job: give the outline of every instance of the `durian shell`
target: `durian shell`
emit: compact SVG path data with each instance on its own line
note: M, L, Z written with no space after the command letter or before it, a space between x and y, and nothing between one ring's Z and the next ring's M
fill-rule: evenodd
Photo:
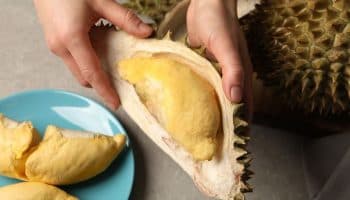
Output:
M349 35L348 30L348 20L349 4L347 0L331 1L323 1L289 0L285 1L275 0L265 0L256 9L241 20L242 26L245 32L255 67L259 79L263 80L266 89L273 90L275 96L281 96L282 101L287 102L288 109L293 111L310 115L313 117L344 117L349 114L349 102L350 98L349 89L348 60L347 56L348 52L347 48ZM323 42L330 38L329 43ZM296 58L296 61L290 60L290 58ZM296 44L295 49L292 44ZM301 36L297 35L301 32Z
M91 35L92 43L98 54L102 64L113 77L114 84L118 92L123 108L126 112L136 123L151 140L155 143L167 154L191 177L198 188L206 195L220 199L244 199L242 192L250 190L244 181L245 177L245 166L250 160L246 157L247 153L243 148L239 147L245 144L245 138L239 137L235 131L247 126L247 123L239 119L238 115L241 105L230 103L226 98L223 91L221 77L210 62L187 47L183 44L169 40L145 39L138 39L123 32L117 32L112 29L114 28L100 27L92 31ZM220 104L222 115L222 129L223 131L220 145L215 156L211 161L195 162L189 154L171 138L170 134L164 129L150 113L141 101L132 85L120 78L117 70L116 63L123 59L129 58L140 53L146 53L147 55L158 54L168 55L172 58L186 63L191 69L209 82L215 90Z

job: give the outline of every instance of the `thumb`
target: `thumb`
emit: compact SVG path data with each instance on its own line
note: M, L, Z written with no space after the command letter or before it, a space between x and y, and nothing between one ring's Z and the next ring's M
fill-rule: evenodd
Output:
M141 21L135 13L130 9L124 7L112 0L108 0L106 1L99 1L101 2L99 6L97 6L97 12L117 26L130 34L134 35L138 37L143 37L141 38L147 37L152 34L153 30L151 27Z
M210 52L213 53L216 58L219 62L222 68L223 78L223 88L226 95L228 99L229 99L233 102L238 103L242 100L244 83L244 71L239 50L239 46L237 41L236 43L229 31L225 30L219 30L221 31L216 31L212 33L209 37L207 46Z

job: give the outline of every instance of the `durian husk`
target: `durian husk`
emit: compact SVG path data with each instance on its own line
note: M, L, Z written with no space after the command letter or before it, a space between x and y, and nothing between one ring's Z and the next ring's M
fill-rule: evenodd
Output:
M255 68L258 76L268 88L272 88L276 95L283 97L282 101L288 102L288 106L291 110L315 116L328 117L332 116L339 117L349 114L350 96L348 51L349 43L349 1L345 0L332 1L324 0L311 1L303 0L265 0L255 10L241 20L242 25L245 32Z
M242 192L250 191L250 187L246 184L245 179L249 178L249 174L245 173L246 166L249 165L250 160L247 152L243 147L246 143L247 137L238 136L238 132L244 132L247 123L239 118L242 105L236 104L232 104L225 96L222 87L221 77L210 62L183 44L166 39L161 40L153 39L138 39L121 31L116 31L110 27L100 27L95 29L91 33L92 43L98 54L102 64L111 75L115 86L118 92L123 108L130 117L136 122L146 135L177 163L193 180L197 187L206 195L220 199L244 199ZM211 161L195 162L191 155L175 142L170 135L158 122L141 101L133 86L119 76L116 64L123 59L130 58L141 53L150 56L160 54L184 63L196 73L209 82L216 92L221 108L222 122L221 131L219 139L219 146L215 155Z

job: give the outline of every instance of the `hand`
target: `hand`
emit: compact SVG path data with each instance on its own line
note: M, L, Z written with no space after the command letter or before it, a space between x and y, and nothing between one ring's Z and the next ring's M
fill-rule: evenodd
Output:
M198 47L203 45L206 49L209 57L214 57L219 63L222 69L223 78L222 81L223 87L226 97L234 103L238 103L243 100L248 104L249 119L252 112L252 64L251 64L244 36L240 29L239 23L237 17L231 15L229 10L225 6L225 0L192 0L188 9L187 18L187 24L189 44L193 47Z
M104 71L101 66L97 56L92 47L88 33L92 26L102 17L108 20L122 29L129 33L139 37L148 37L152 32L152 28L143 23L134 13L112 0L34 0L38 16L43 28L48 46L53 53L62 58L80 84L87 87L93 87L104 100L110 108L115 110L119 105L119 99L115 90L108 76Z

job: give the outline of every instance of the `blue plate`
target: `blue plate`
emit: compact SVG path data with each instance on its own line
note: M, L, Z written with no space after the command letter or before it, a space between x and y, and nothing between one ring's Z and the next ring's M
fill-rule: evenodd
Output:
M82 130L105 133L112 136L115 133L121 133L126 134L125 130L112 114L105 108L99 104L89 99L69 92L53 90L37 90L20 93L0 100L0 112L17 121L30 120L42 135L47 125L52 124L64 128L76 130ZM132 188L134 176L134 157L129 143L124 150L113 163L105 172L90 180L75 185L62 187L67 192L78 197L82 200L128 200ZM0 186L11 184L19 181L0 176Z

